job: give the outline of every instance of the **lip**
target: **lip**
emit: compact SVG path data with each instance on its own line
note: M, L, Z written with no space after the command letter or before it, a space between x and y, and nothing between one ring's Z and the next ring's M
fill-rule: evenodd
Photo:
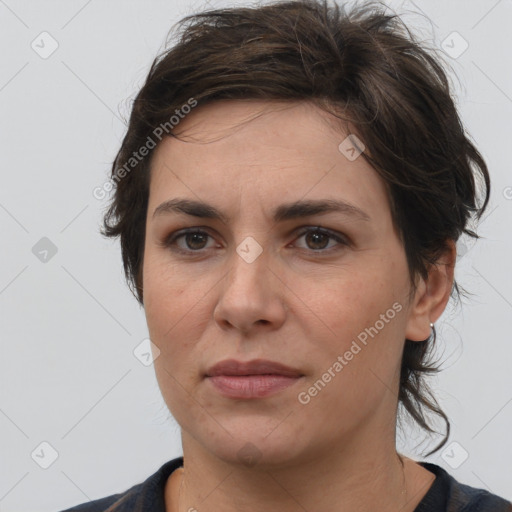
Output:
M278 375L288 377L300 377L304 375L297 369L275 362L269 360L259 359L243 362L232 359L228 359L220 362L209 368L206 373L206 377L225 376L237 376L260 375Z
M211 383L216 391L228 398L237 399L258 399L273 395L297 383L302 377L288 377L280 375L260 375L238 376L232 376L218 375L220 376L207 377L207 381Z
M207 381L211 383L216 391L226 397L236 399L255 399L273 395L298 382L304 375L298 370L276 362L261 359L243 362L231 359L219 362L210 368L205 375Z

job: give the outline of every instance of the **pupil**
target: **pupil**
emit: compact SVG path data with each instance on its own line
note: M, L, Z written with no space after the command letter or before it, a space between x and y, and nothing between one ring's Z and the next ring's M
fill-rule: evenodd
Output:
M190 233L192 234L188 234L188 241L190 241L192 237L192 241L193 240L191 244L189 243L188 245L192 248L198 249L197 248L199 247L195 246L194 247L194 243L198 241L196 240L203 238L204 240L204 235L203 235L199 233Z
M317 232L313 232L315 233L311 233L307 236L315 237L315 242L312 243L314 243L318 242L318 238L320 238L324 237L324 239L327 238L325 234ZM321 245L323 246L321 247L315 247L318 248L325 248L325 243Z

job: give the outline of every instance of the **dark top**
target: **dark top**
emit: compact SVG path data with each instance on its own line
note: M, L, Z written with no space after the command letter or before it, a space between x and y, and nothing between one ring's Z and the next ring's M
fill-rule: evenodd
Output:
M468 486L460 483L442 468L434 464L425 462L418 462L425 468L436 475L436 479L422 500L416 508L414 512L512 512L512 503L500 497L485 490ZM121 493L78 505L61 512L165 512L164 489L168 478L173 471L183 465L183 457L179 457L165 463L158 471L144 481Z

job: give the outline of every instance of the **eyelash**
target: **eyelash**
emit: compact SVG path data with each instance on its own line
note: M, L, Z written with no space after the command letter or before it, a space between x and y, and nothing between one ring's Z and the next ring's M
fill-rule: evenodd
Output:
M190 228L185 230L172 233L167 237L162 244L165 248L169 248L173 251L182 254L190 255L191 254L200 254L206 251L206 249L194 250L188 250L180 248L175 245L176 241L181 238L191 234L199 234L208 236L213 239L208 232L197 228ZM310 233L318 233L326 236L336 241L340 246L349 246L350 244L348 240L337 233L318 226L309 226L298 233L297 238L299 238ZM336 247L335 248L314 250L302 249L314 254L327 253L338 250Z

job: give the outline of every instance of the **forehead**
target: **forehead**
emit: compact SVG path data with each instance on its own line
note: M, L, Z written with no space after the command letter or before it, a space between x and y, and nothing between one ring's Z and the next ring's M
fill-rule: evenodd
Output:
M388 208L387 193L383 180L361 155L357 158L357 152L347 153L347 146L358 139L348 138L349 134L335 117L308 102L286 102L251 100L227 100L196 107L173 130L177 138L166 136L158 146L152 159L150 205L177 195L206 200L211 203L231 195L239 201L249 201L249 195L268 204L305 198L310 199L330 197L350 200L369 213Z
M341 135L340 130L334 130L335 117L322 110L310 101L285 101L271 100L246 99L242 100L221 100L197 107L181 119L178 125L173 128L172 133L181 140L193 142L212 143L217 141L221 142L223 138L229 138L228 145L241 138L248 144L248 138L257 133L261 142L270 143L275 136L281 140L290 138L289 144L297 146L301 139L305 136L313 143L321 137L324 144L337 141Z

